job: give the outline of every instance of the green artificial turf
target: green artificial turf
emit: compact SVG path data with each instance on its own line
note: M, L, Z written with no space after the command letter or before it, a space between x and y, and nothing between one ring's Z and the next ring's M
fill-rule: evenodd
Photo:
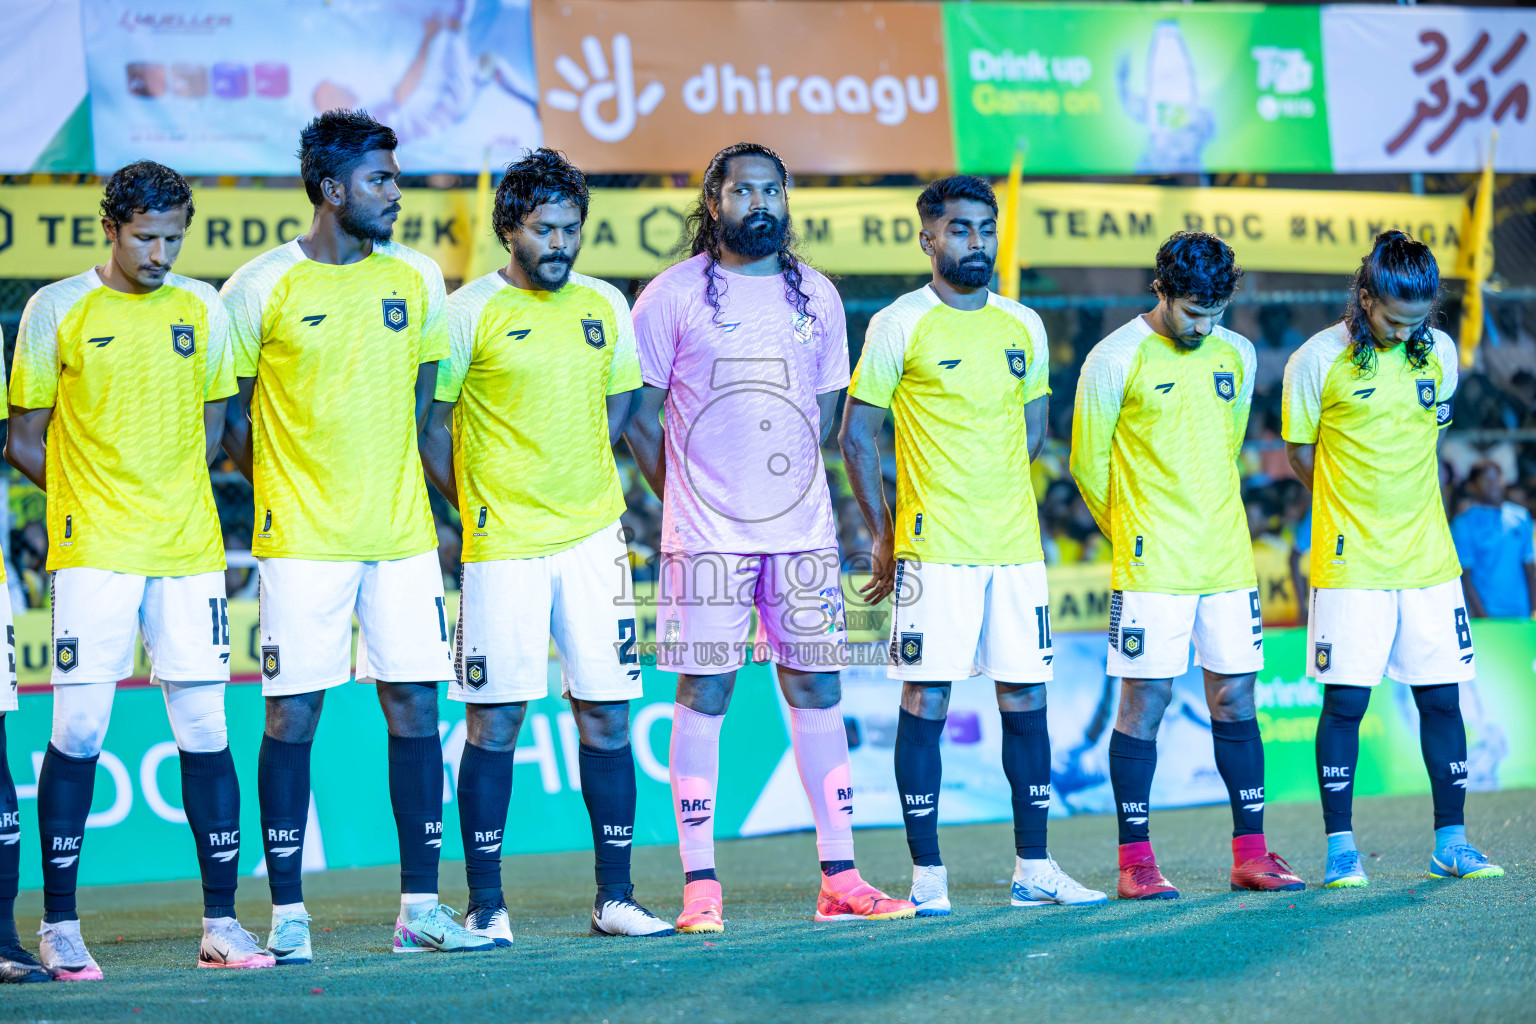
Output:
M0 993L0 1016L11 1021L379 1022L429 1024L579 1020L596 1022L753 1020L824 1021L1214 1020L1334 1022L1536 1020L1536 792L1469 795L1469 836L1510 873L1504 880L1434 881L1425 874L1432 836L1427 797L1373 798L1356 801L1356 830L1373 884L1362 890L1322 890L1321 814L1311 803L1268 807L1269 841L1312 884L1304 893L1230 893L1229 816L1225 806L1156 812L1151 825L1162 865L1183 899L1092 908L1010 909L1011 830L1005 825L954 827L941 831L955 911L951 917L882 923L811 923L817 877L812 838L804 834L720 843L717 857L726 898L726 933L650 940L587 938L592 876L586 853L509 857L503 867L517 944L490 954L394 956L389 952L397 886L391 869L336 871L306 879L316 963L254 972L195 970L199 909L196 884L166 883L82 890L83 931L108 978L105 982L5 987ZM1051 850L1064 869L1087 885L1114 890L1115 823L1107 816L1052 821ZM637 898L663 917L678 912L682 880L674 849L636 849ZM859 831L859 864L867 880L903 896L911 875L901 832ZM264 938L269 905L262 880L241 880L241 919ZM444 901L463 908L462 864L444 863ZM27 892L17 906L28 945L40 910L40 893Z

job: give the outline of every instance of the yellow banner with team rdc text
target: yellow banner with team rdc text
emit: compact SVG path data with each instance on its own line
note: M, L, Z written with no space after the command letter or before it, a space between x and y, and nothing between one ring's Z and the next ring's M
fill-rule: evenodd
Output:
M1211 230L1227 240L1245 268L1264 271L1351 272L1376 232L1397 227L1433 246L1445 275L1456 265L1463 212L1462 197L1353 192L1050 183L1022 186L1018 253L1022 264L1035 267L1150 267L1160 241L1179 229ZM830 273L846 275L924 273L929 265L919 246L915 188L803 188L789 196L794 224L809 262ZM105 238L99 222L99 186L0 186L0 277L39 279L68 277L104 260ZM301 188L199 188L194 195L196 214L175 270L190 276L219 280L258 254L306 231L312 210ZM605 189L594 191L578 269L592 276L649 278L673 261L695 193L680 189ZM394 238L435 258L449 280L463 280L473 247L480 247L478 266L497 266L506 260L484 217L472 218L475 190L407 190Z

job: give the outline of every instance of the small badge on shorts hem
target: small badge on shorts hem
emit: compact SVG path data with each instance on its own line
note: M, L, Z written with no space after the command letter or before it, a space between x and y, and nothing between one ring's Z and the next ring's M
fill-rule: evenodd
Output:
M1314 664L1318 674L1326 673L1331 666L1331 643L1315 643Z
M900 660L903 664L912 665L920 664L922 658L923 636L921 632L900 632L898 652Z
M486 684L488 675L487 668L487 660L485 656L473 656L465 658L464 679L465 684L472 689L479 690Z
M78 637L69 637L55 640L55 665L61 671L67 673L73 670L78 664Z
M261 649L261 669L263 677L269 680L274 679L280 672L279 646L275 645L267 646L263 645Z
M1144 653L1144 627L1127 627L1120 630L1120 653L1129 660L1134 660Z

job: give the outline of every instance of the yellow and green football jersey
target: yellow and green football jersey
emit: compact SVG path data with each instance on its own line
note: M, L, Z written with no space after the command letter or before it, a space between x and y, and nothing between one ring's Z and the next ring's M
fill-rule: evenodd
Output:
M1256 360L1249 340L1220 326L1195 350L1182 350L1170 339L1156 334L1140 315L1097 344L1084 362L1076 395L1070 468L1081 494L1113 550L1112 586L1119 590L1179 594L1209 594L1254 587L1256 577L1237 462L1250 411Z
M900 297L871 318L862 354L848 390L851 398L894 411L897 467L896 542L897 556L943 564L1002 565L1043 560L1031 479L1024 405L1049 393L1046 333L1035 311L994 293L980 310L966 311L949 307L927 286Z
M641 383L630 311L622 295L606 282L574 273L559 292L527 291L510 286L498 270L464 285L447 300L450 355L440 366L435 399L456 404L453 416L455 470L464 535L463 561L531 558L566 550L616 521L625 508L623 494L609 441L606 397L638 389Z
M1450 401L1458 382L1457 347L1445 332L1433 330L1433 347L1422 367L1411 366L1404 344L1376 353L1374 368L1361 373L1353 363L1346 325L1336 324L1311 337L1288 361L1284 381L1281 431L1286 442L1316 445L1314 465L1311 577L1313 587L1353 589L1417 589L1459 577L1461 569L1447 522L1439 487L1438 431L1450 422Z
M256 378L252 409L256 555L323 560L380 560L404 558L434 549L437 543L416 444L415 385L419 365L448 355L444 315L446 297L441 271L429 257L399 244L376 242L368 258L344 266L308 260L296 239L253 259L228 280L222 292L229 311L236 376Z
M222 538L207 469L204 404L225 399L236 391L225 309L216 291L203 282L170 273L158 289L142 295L119 292L103 284L94 269L40 289L28 303L21 321L9 390L10 405L27 409L51 408L46 457L49 569L88 567L147 576L181 576L221 570L225 565Z

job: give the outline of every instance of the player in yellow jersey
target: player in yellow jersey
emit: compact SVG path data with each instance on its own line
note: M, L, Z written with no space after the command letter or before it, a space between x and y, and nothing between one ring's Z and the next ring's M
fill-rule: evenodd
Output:
M9 597L4 597L0 602L4 617L7 659L6 682L0 682L0 983L29 983L51 981L51 975L34 956L21 945L14 914L14 905L19 887L20 829L18 796L6 757L5 715L18 709L15 638ZM0 562L0 585L5 583L4 565ZM0 365L0 385L4 384L4 367ZM0 349L3 349L4 335L0 330Z
M1043 323L1033 310L988 290L997 254L997 205L992 186L977 176L955 176L930 183L916 202L923 226L918 238L934 269L931 283L899 298L872 318L860 362L852 378L840 438L850 483L874 539L872 579L860 590L871 604L893 594L889 676L903 682L895 751L896 776L914 868L910 899L920 916L947 916L951 909L937 835L942 738L953 680L984 674L994 680L1001 717L1003 765L1012 789L1016 852L1011 899L1014 906L1103 904L1108 897L1075 883L1047 854L1046 835L1052 783L1045 685L1053 676L1048 592L1029 468L1046 435L1049 355ZM882 482L878 439L888 408L895 412L897 504L894 525Z
M1464 819L1467 749L1458 685L1475 679L1475 658L1459 563L1441 499L1437 446L1440 429L1448 425L1458 377L1457 350L1450 337L1432 326L1439 286L1439 271L1430 248L1397 230L1380 234L1356 274L1346 317L1308 340L1290 359L1284 377L1282 430L1291 464L1313 495L1309 674L1323 687L1324 701L1316 737L1316 755L1328 846L1327 887L1357 887L1368 883L1352 834L1351 810L1361 722L1373 687L1385 676L1410 686L1420 717L1421 746L1434 800L1435 847L1428 870L1437 877L1494 877L1504 873L1467 842Z
M451 674L445 607L433 526L416 441L435 385L437 361L447 355L442 274L432 259L390 240L401 197L395 134L360 111L330 111L313 120L301 133L301 172L315 212L309 232L252 260L225 283L240 396L228 420L225 445L255 484L255 553L260 561L260 641L266 721L258 772L262 827L274 906L268 947L280 964L309 962L312 952L300 878L309 796L310 750L326 689L349 681L353 615L360 623L356 678L375 683L388 728L390 794L399 834L402 894L395 934L395 952L454 951L495 948L457 923L435 893L442 832L442 758L437 733L437 684Z
M1242 276L1230 247L1210 233L1177 232L1159 248L1152 287L1158 303L1098 343L1084 362L1076 397L1070 467L1081 494L1114 551L1107 673L1122 680L1118 719L1109 747L1111 780L1118 814L1121 899L1177 898L1178 891L1159 871L1149 838L1149 804L1159 726L1173 694L1173 679L1187 671L1191 637L1204 675L1217 767L1229 792L1234 823L1232 887L1247 889L1303 889L1304 883L1268 848L1263 834L1264 762L1254 700L1255 674L1263 665L1261 608L1237 465L1251 405L1256 356L1248 340L1218 324Z
M202 967L271 967L274 962L238 924L234 912L239 846L239 787L228 745L224 706L229 650L222 537L207 470L221 439L226 401L236 388L224 305L212 287L171 272L193 215L192 191L180 174L154 162L124 166L107 181L100 210L111 253L106 263L42 289L29 301L21 323L9 391L11 417L6 458L48 495L49 568L52 573L54 726L39 774L38 813L45 895L41 959L59 981L99 980L104 976L82 940L75 892L87 816L117 683L132 674L136 637L142 635L155 680L161 685L180 758L183 804L196 841L205 904L199 962Z
M466 702L468 736L459 773L459 809L470 896L467 927L502 946L513 943L499 873L516 744L528 702L548 692L548 647L553 636L562 665L562 695L569 699L579 735L581 791L591 819L598 881L590 931L596 935L670 936L674 929L634 901L629 867L636 806L635 766L629 743L628 701L642 695L632 586L620 517L625 505L611 448L627 423L640 376L629 309L621 293L603 281L572 273L589 204L585 176L557 153L541 148L508 167L495 196L493 224L511 257L507 266L468 283L447 300L451 355L442 364L422 449L429 477L459 508L464 526L463 574L451 699Z

